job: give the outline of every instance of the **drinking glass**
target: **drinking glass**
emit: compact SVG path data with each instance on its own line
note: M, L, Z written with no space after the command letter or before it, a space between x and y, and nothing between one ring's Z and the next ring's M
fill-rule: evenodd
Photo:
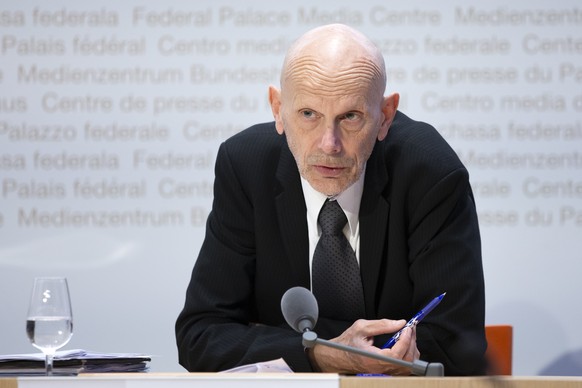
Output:
M45 356L45 367L47 375L53 375L53 360L56 350L68 343L72 335L73 326L72 319L72 313L68 286L66 278L60 277L35 277L27 318L26 327L27 334L33 346L37 348L43 352Z

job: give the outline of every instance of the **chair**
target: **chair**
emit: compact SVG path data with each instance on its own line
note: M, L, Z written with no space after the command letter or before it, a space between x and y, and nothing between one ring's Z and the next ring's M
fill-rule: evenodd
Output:
M513 338L513 327L510 325L485 325L485 332L488 346L485 354L488 362L489 367L488 374L493 375L512 375L512 360Z

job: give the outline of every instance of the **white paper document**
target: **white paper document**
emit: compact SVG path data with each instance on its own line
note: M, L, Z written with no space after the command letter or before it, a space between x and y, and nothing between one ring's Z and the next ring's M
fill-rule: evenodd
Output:
M281 358L279 359L263 362L253 364L249 364L237 367L220 372L222 373L293 373L293 372L286 362Z

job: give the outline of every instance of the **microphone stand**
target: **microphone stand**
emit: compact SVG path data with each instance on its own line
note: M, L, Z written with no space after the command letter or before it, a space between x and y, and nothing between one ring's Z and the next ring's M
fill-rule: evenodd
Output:
M429 363L418 359L411 362L385 356L369 352L341 344L318 338L318 336L315 332L308 329L305 329L302 336L302 345L307 348L312 348L317 344L353 353L383 361L393 364L409 368L412 372L412 374L419 376L444 376L444 366L440 363Z

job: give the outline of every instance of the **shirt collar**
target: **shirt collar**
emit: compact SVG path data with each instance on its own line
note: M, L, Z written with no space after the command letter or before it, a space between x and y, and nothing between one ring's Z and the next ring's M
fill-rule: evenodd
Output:
M350 235L353 236L357 233L357 226L359 218L359 211L364 185L365 167L358 180L341 193L335 197L347 217L348 221ZM301 177L301 182L306 203L307 211L307 216L312 221L313 225L317 225L317 219L322 206L329 197L317 191L311 186L307 180Z

